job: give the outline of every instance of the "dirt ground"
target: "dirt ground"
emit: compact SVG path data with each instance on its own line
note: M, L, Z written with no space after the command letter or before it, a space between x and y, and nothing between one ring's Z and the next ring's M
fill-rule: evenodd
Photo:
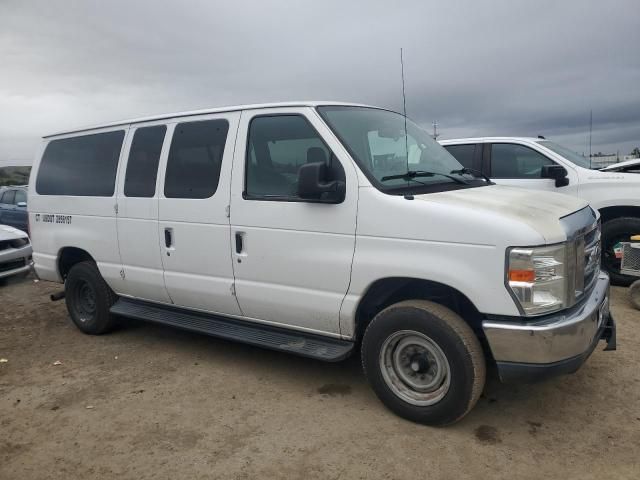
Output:
M0 357L8 361L0 364L0 479L76 479L337 478L521 478L640 479L640 311L633 310L623 289L612 289L612 310L618 322L618 351L596 351L579 373L531 386L506 386L491 377L477 406L463 421L451 427L436 429L410 423L393 415L377 400L362 375L357 356L339 364L327 364L147 324L128 322L112 334L96 337L82 335L68 319L64 301L53 303L47 297L61 286L26 279L0 288Z

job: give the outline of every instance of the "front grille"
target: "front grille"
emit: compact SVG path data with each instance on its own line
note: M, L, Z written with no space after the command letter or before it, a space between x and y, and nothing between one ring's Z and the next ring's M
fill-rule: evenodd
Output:
M1 263L0 264L0 273L18 269L25 266L25 259L17 259L19 260L14 260L9 262Z
M623 254L621 266L621 273L627 275L640 276L640 244L623 242Z
M577 266L576 273L576 300L591 290L597 279L600 268L601 254L601 243L600 224L598 223L595 227L576 240L576 262Z

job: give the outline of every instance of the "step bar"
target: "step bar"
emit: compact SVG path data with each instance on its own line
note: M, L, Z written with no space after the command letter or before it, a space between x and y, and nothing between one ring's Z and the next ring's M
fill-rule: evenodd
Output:
M353 342L316 335L244 321L145 302L121 298L110 309L112 314L165 325L229 340L298 355L328 362L336 362L347 358L355 347Z

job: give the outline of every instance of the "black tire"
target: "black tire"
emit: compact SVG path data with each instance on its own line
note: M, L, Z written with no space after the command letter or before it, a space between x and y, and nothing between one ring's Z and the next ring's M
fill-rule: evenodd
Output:
M117 297L102 277L95 263L90 261L84 261L74 265L69 272L65 281L65 297L67 308L73 322L85 334L98 335L108 332L115 324L115 317L109 313L110 308L115 302Z
M629 288L629 297L632 304L636 309L640 310L640 280L636 280Z
M485 383L486 367L484 356L479 340L471 329L460 316L444 306L426 300L410 300L397 303L380 312L370 323L365 332L362 345L362 362L365 375L379 399L391 410L402 417L415 422L433 426L442 426L456 422L466 415L479 399ZM426 406L413 404L405 400L391 388L385 376L389 377L389 369L382 366L381 358L387 358L385 354L388 350L389 341L399 335L407 335L403 332L416 332L436 344L448 362L449 380L449 387L441 393L442 397L435 403ZM402 340L396 344L393 358L404 358L399 351ZM404 383L403 388L411 390L411 386ZM411 369L418 362L410 361ZM396 377L396 385L403 381Z
M608 272L613 285L622 286L630 286L638 277L620 274L620 267L621 261L615 258L613 250L614 246L619 242L629 242L631 236L640 234L640 218L634 217L622 217L605 222L602 227L602 268Z

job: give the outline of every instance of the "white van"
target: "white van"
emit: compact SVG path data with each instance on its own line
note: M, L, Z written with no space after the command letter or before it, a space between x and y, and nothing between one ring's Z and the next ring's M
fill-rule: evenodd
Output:
M563 195L540 196L527 190L502 187L459 170L463 167L425 132L397 112L351 104L306 102L224 108L128 121L47 136L31 173L29 212L36 270L41 279L64 283L68 310L76 326L89 335L107 332L117 317L137 318L326 361L338 361L360 349L365 373L378 397L399 416L434 426L458 421L473 407L484 387L486 361L496 365L503 381L528 381L577 370L603 338L615 349L615 326L608 308L609 279L599 268L599 225L596 213L582 200Z
M637 278L621 273L621 243L629 241L630 236L640 233L640 177L632 171L634 162L612 166L608 171L591 170L588 159L559 144L544 138L512 137L483 137L444 140L439 142L466 167L480 171L498 184L562 193L583 198L601 215L602 229L602 267L610 274L612 284L628 286Z

